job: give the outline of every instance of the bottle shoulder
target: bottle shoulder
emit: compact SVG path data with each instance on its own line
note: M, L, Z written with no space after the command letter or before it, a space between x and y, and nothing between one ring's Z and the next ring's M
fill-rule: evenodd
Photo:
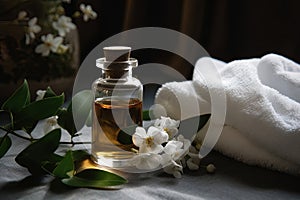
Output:
M106 87L104 88L118 87L122 88L123 87L142 87L142 84L139 79L132 77L128 78L122 79L115 79L103 78L99 78L94 81L92 85L93 88Z

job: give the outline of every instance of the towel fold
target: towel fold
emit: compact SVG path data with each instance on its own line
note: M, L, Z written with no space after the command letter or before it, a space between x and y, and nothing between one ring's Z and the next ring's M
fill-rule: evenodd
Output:
M193 80L184 82L173 82L164 84L157 92L155 102L164 106L169 116L178 119L192 117L201 114L210 113L214 109L223 109L221 108L212 108L212 104L210 92L212 90L217 93L225 90L226 98L226 114L225 123L220 137L215 147L215 149L226 155L251 165L257 165L294 174L300 174L300 80L300 65L284 57L274 54L270 54L258 59L251 59L234 61L227 64L217 60L209 58L202 58L197 61L194 71ZM222 85L207 80L208 77L203 73L207 67L211 67L211 63L215 66L221 77ZM203 139L207 126L199 132L199 139ZM188 112L184 112L186 116L182 116L182 105L190 110ZM188 102L180 105L178 102L184 102ZM195 107L199 107L199 109L192 109Z

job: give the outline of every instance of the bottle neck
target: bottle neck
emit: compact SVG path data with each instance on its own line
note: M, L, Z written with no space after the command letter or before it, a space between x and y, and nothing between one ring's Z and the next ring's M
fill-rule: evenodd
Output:
M126 69L102 69L102 77L105 79L124 79L131 78L132 76L132 68L130 67Z

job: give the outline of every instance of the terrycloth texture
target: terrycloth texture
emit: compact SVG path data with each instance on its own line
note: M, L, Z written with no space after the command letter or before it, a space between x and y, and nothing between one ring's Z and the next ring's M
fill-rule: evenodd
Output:
M195 67L193 81L178 83L174 82L165 84L157 93L156 98L156 103L163 105L166 109L169 116L179 119L182 116L178 112L179 104L174 100L169 100L175 97L190 99L196 99L200 109L200 113L191 112L189 117L210 112L211 107L209 92L209 87L215 90L222 89L212 84L206 84L205 75L201 74L202 68L209 67L209 63L214 63L220 74L222 82L227 98L227 107L225 123L221 136L216 144L215 148L224 154L251 165L257 165L294 174L300 174L300 105L299 101L300 81L300 66L288 59L278 55L270 54L259 59L239 60L226 64L216 60L207 58L199 59ZM194 107L196 104L188 104L187 106ZM205 132L204 128L201 132Z

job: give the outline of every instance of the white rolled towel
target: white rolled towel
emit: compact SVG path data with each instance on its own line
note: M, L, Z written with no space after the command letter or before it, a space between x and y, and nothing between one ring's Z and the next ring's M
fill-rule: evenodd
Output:
M270 54L258 59L251 59L234 61L227 64L217 60L209 58L202 58L197 61L194 71L193 80L184 82L173 82L164 84L158 91L156 95L155 103L160 104L166 109L168 115L176 119L183 119L225 108L213 108L211 94L222 94L224 91L226 95L226 114L225 123L221 134L214 148L226 155L248 164L261 166L293 174L300 174L300 105L299 101L300 81L300 65L284 57L274 54ZM214 65L220 76L222 84L214 84L214 80L209 80L210 76L206 76L205 70ZM204 137L207 126L198 134ZM189 108L189 112L185 112L185 108Z

